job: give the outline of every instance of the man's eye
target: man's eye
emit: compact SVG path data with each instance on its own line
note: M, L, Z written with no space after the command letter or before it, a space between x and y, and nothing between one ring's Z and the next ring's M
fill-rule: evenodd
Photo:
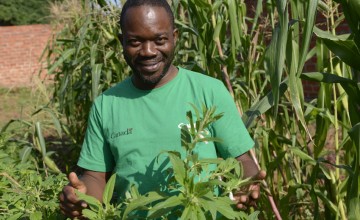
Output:
M137 46L140 45L140 41L135 39L130 39L132 40L128 40L129 45L133 46Z
M156 40L156 44L161 45L165 44L167 39L165 38L159 38Z

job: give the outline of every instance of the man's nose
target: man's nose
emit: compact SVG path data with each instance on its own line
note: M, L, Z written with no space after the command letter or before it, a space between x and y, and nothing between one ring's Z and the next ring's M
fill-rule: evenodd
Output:
M154 43L150 41L147 41L143 43L141 48L140 55L143 56L152 56L156 55L156 51Z

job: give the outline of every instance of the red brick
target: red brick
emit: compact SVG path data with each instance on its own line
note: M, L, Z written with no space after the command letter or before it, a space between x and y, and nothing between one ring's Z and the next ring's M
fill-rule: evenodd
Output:
M40 56L45 48L47 43L51 36L51 29L50 25L28 25L24 26L0 26L0 86L12 87L15 86L31 86L31 80L34 74L40 70L41 64L39 60Z

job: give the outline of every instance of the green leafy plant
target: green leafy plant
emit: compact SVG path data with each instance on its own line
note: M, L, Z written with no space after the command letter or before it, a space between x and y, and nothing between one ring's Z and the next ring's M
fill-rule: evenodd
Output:
M46 174L43 170L37 167L30 161L25 161L17 155L19 154L23 154L25 149L19 151L21 145L11 141L12 135L2 132L0 135L0 191L0 219L58 219L63 217L60 212L58 202L58 195L67 180L65 174L56 174L50 173Z
M258 212L254 212L250 216L234 207L235 203L229 197L233 191L238 190L254 181L247 179L242 179L242 169L240 163L234 158L229 158L225 160L220 158L210 159L200 159L194 151L198 143L208 141L221 141L216 138L204 136L206 128L212 123L220 118L222 114L215 114L215 106L208 109L203 105L201 112L193 105L196 118L195 120L191 111L186 114L190 125L189 127L185 126L181 128L181 138L182 146L186 153L183 159L180 152L172 151L166 151L171 163L171 168L173 175L168 184L168 188L171 189L171 194L153 191L141 196L134 185L128 194L127 199L122 203L116 206L110 204L111 196L115 185L116 173L111 177L106 186L103 197L103 204L94 198L78 192L78 196L89 204L90 210L84 210L82 214L92 219L120 219L137 218L137 210L146 210L148 219L168 218L177 217L181 219L256 219ZM212 170L209 164L217 164L216 169Z

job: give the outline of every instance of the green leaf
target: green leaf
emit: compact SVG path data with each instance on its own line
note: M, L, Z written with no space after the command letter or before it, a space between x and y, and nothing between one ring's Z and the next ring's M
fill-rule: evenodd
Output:
M47 155L43 158L45 164L47 164L45 165L53 171L57 173L61 173L60 169L58 167L54 161Z
M30 214L30 220L39 220L43 219L42 212L38 211L36 211Z
M102 7L105 7L109 4L104 0L96 0L98 4Z
M25 214L21 213L17 213L12 216L7 218L7 220L16 220L21 219L21 217Z
M43 159L45 159L46 155L46 149L45 140L42 134L40 122L36 122L35 126L37 138L38 138L40 147L40 151L42 155Z
M66 60L75 53L75 48L70 48L65 51L66 52L61 53L61 55L57 61L52 65L50 67L48 71L48 74L52 74L56 69L57 68Z
M359 49L353 40L350 40L346 38L349 35L345 35L335 36L328 32L323 31L317 28L313 30L318 37L318 38L322 39L326 46L336 55L344 62L350 66L358 70L360 70L360 62L359 64L360 57L360 53Z
M216 26L214 32L213 39L214 41L218 41L221 39L219 38L221 29L223 26L223 20L222 16L218 16L216 23Z
M306 15L305 29L304 32L302 46L300 49L301 53L300 54L300 59L297 73L296 75L297 77L302 73L303 69L306 59L307 52L310 44L311 38L312 32L313 34L313 29L316 16L316 11L318 4L318 0L310 0L312 1L308 1Z
M224 160L220 158L206 158L204 159L199 159L198 161L199 163L212 164L218 164L222 162Z
M22 151L21 150L19 157L20 155L21 163L22 163L26 162L28 159L31 153L32 149L32 147L27 146L26 145Z
M90 196L80 192L81 191L75 190L75 194L78 196L79 200L83 200L88 204L90 209L96 212L100 210L102 210L102 205L100 201L94 197Z
M144 206L148 204L165 198L165 197L160 194L156 192L150 192L145 195L146 196L141 196L137 199L131 201L128 205L124 211L124 213L122 219L125 220L132 211Z
M349 204L353 199L358 198L359 198L360 194L360 184L359 186L360 180L360 122L359 122L348 131L349 135L351 138L355 146L356 151L356 155L353 160L354 174L354 175L349 177L348 184L348 191L347 189L348 194L347 203Z
M297 77L297 72L300 67L301 64L298 64L299 56L298 52L299 48L298 44L294 40L290 40L293 38L293 34L292 30L289 34L288 40L287 51L286 49L287 55L288 63L290 63L289 76L289 81L288 79L289 84L290 94L292 104L295 110L296 115L301 124L306 131L309 135L311 137L307 128L304 116L303 110L303 106L302 104L304 100L303 98L302 87L298 84L302 85L299 77ZM302 54L302 56L305 56L305 54ZM303 59L305 63L305 58L303 58ZM308 50L304 50L302 51L306 51Z
M355 82L350 79L338 76L334 74L326 73L312 72L314 73L302 73L301 78L314 81L318 81L328 83L340 83L342 87L343 87L347 94L349 99L349 111L351 123L354 124L360 122L360 115L358 114L358 110L360 107L360 89L356 82Z
M303 79L320 82L331 83L352 83L354 82L350 79L346 78L333 74L329 73L313 72L306 72L308 73L303 73L301 74L301 78Z
M233 210L232 206L234 205L234 202L232 201L227 197L220 197L215 199L214 200L214 208L223 215L227 218L230 219L234 219L237 217L237 213Z
M360 199L358 198L353 198L350 202L348 214L348 220L356 220L360 219Z
M96 65L92 66L92 76L91 80L92 90L92 101L94 101L96 97L97 97L99 92L99 88L101 73L103 64L94 64Z
M255 103L251 106L249 110L248 109L242 117L245 125L248 129L250 127L254 120L262 114L269 110L274 104L273 90L264 97L259 101ZM281 83L279 88L280 92L280 96L281 95L286 91L287 87L288 89L287 82L282 82L284 83Z
M323 39L324 42L326 46L344 62L350 66L358 70L360 70L360 61L359 63L360 58L360 54L358 49L354 41L353 40L339 41L332 41L327 39Z
M350 36L349 34L337 35L333 35L331 32L322 30L318 28L315 25L313 32L314 30L315 35L321 39L326 39L334 41L343 41L348 40L349 36Z
M339 215L339 211L337 206L321 191L316 189L315 190L316 195L324 202L324 203L332 212L333 214L337 216Z
M89 209L83 209L82 212L83 216L88 218L89 219L93 219L91 220L96 219L100 219L96 212L93 211Z
M115 188L116 177L116 173L114 173L110 178L107 183L104 190L103 197L103 203L107 206L111 205L110 204L110 202L113 196L114 186Z
M266 51L265 58L267 70L270 75L270 79L273 97L274 113L275 119L277 116L278 108L280 96L280 85L282 77L285 61L286 48L288 31L288 24L289 20L286 1L282 0L277 0L276 2L280 20L278 24L273 31L273 36L269 46Z
M234 43L231 44L235 46L235 47L239 47L241 44L240 31L238 21L238 14L236 11L236 4L234 0L227 0L227 3L229 14L230 19L231 35L234 39Z
M185 186L186 168L184 161L182 161L179 154L175 152L169 151L167 151L170 161L174 171L174 176L178 183L182 185L183 186Z
M62 138L62 131L60 122L58 117L57 117L52 109L45 107L44 107L40 109L48 113L51 117L56 130L60 138Z
M148 215L149 218L154 218L161 217L162 214L166 214L162 211L168 211L177 206L182 204L182 203L181 199L177 196L173 196L161 202L152 207L149 212Z
M97 56L97 44L95 43L91 46L90 53L90 65L93 66L95 65Z
M307 154L303 152L303 151L296 147L289 147L289 150L293 152L294 154L298 156L303 160L310 163L310 164L315 165L316 163L315 159L310 156Z
M259 217L260 211L259 212L258 210L250 214L247 218L249 220L258 220L259 219L258 215Z

